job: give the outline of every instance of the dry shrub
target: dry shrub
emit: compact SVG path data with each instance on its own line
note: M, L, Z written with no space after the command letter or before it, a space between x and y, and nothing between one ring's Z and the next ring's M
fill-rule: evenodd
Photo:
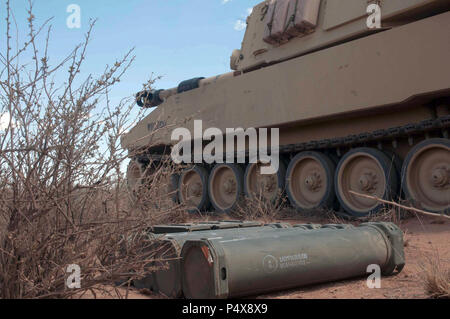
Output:
M374 215L369 216L366 218L361 219L361 220L369 222L391 222L399 226L402 219L404 215L405 217L405 211L402 210L398 208L392 207L394 208L386 207L385 207L378 213Z
M344 217L343 215L339 215L335 212L332 210L324 210L326 211L322 211L323 217L324 215L327 221L328 222L332 224L348 224L350 218Z
M254 196L250 197L245 197L237 208L232 214L235 217L239 219L251 220L255 220L267 222L272 222L280 218L283 209L286 205L287 200L285 196L280 195L276 196L276 200L268 200L259 195L255 194Z
M403 235L404 247L409 247L410 245L411 237L411 233L408 232L408 230L404 231L403 230Z
M142 118L142 111L134 112L134 99L125 99L113 105L109 98L109 92L120 80L134 59L130 52L110 65L98 76L90 75L80 78L94 21L92 23L84 41L59 63L51 60L48 51L51 31L47 21L37 28L30 1L27 40L22 47L18 47L19 26L15 31L9 1L6 1L6 27L0 54L0 116L9 120L0 132L0 298L66 298L89 290L94 294L99 287L125 278L142 277L153 257L151 240L127 240L136 234L143 234L154 223L176 220L180 215L181 207L168 205L168 194L162 195L160 189L165 184L161 181L173 172L167 165L159 165L153 172L153 184L147 185L145 199L153 204L131 205L123 168L128 156L127 151L120 146L120 139L134 123ZM71 290L66 287L67 265L78 264L81 269L81 290ZM148 90L153 83L151 78L143 88ZM131 157L144 155L135 153Z
M408 217L412 216L411 212L395 207L389 207L387 206L380 210L377 214L373 214L366 217L354 217L350 215L343 213L338 214L332 210L324 211L323 213L327 220L331 220L329 221L336 224L345 224L351 222L363 223L368 222L390 222L400 226L401 221Z
M177 184L171 179L175 176L175 182L180 173L180 167L177 167L168 157L156 162L151 160L146 164L142 175L144 176L140 182L128 189L129 201L129 205L138 211L139 213L147 216L149 211L154 212L149 216L151 224L157 224L180 223L186 222L189 216L184 206L177 202Z
M450 299L450 269L447 263L444 263L437 255L433 255L428 257L424 263L423 261L420 265L422 272L421 278L423 282L426 291L430 298L441 299Z

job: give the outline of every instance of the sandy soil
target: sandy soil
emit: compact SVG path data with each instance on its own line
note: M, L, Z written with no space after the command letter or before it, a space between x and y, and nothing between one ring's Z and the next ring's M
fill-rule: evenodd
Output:
M387 298L391 299L402 298L414 299L427 297L424 286L422 266L430 259L439 260L443 267L450 270L450 221L444 221L438 218L409 218L401 222L400 226L405 233L405 243L406 265L402 272L395 276L382 278L381 289L368 289L366 283L366 278L355 279L306 287L257 297L258 298L297 299L360 299ZM128 299L157 299L162 297L131 289L128 293ZM331 223L327 220L316 218L301 218L297 219L283 220L294 224L305 223ZM108 298L107 295L101 294L99 298ZM125 289L121 289L121 293L125 294Z

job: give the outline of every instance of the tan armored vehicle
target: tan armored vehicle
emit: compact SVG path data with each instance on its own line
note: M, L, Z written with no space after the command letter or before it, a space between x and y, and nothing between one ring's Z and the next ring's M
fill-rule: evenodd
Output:
M227 162L183 164L183 173L177 178L178 200L186 204L190 211L214 210L227 213L235 209L244 195L250 197L259 194L269 200L281 193L286 193L292 206L299 210L313 210L326 207L342 210L354 216L365 216L379 212L385 205L376 199L395 200L407 198L411 204L431 212L448 213L450 209L450 143L448 136L450 115L450 0L271 0L256 5L247 20L247 27L241 49L234 51L231 57L231 72L210 78L197 78L183 82L176 88L139 93L136 100L140 106L155 109L123 138L122 143L130 152L131 161L128 172L130 185L137 184L148 163L170 157L171 150L179 141L171 139L174 128L183 127L194 133L194 121L201 120L204 129L215 128L225 132L227 128L278 128L280 165L276 175L262 175L263 163L227 163L238 153L229 151L217 154ZM250 139L247 135L245 146L249 154ZM206 141L191 144L207 146ZM234 140L223 137L223 144Z

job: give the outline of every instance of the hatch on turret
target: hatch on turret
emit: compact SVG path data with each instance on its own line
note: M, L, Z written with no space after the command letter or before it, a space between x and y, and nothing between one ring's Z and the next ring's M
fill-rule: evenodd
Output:
M264 18L264 35L263 40L267 43L274 45L280 45L287 42L292 38L308 34L315 30L317 23L320 4L320 1L316 0L271 0L267 5L267 12Z
M247 70L259 64L268 62L266 53L291 41L292 39L301 37L313 33L318 24L319 18L319 13L322 1L320 0L267 0L254 7L251 14L247 19L247 26L241 50L235 50L232 55L230 61L230 65L233 70ZM281 56L277 52L275 55ZM268 59L272 60L272 56Z
M254 7L251 14L247 19L247 26L240 50L235 50L230 61L232 70L248 72L253 70L334 46L408 23L448 10L449 0L441 0L325 0L267 0ZM374 28L369 26L368 19L373 12L370 8L374 5L378 5L382 26Z

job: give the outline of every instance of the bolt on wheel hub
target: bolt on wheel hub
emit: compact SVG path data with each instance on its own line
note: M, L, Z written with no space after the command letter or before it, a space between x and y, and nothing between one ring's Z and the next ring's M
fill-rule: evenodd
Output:
M306 179L305 180L305 184L308 190L314 192L318 192L320 189L322 185L321 177L319 173L315 172L311 173L313 174L308 175Z
M197 197L201 196L202 192L202 186L201 184L197 182L198 183L193 183L193 184L190 188L190 194L196 197Z
M450 170L444 166L445 167L441 167L435 168L432 172L432 183L435 188L445 188L449 185L450 175Z
M377 180L377 175L371 172L367 172L362 175L361 176L359 180L360 189L361 191L369 193L375 190L376 190Z
M236 190L236 185L235 181L231 179L227 179L224 184L224 189L227 194L233 194Z

